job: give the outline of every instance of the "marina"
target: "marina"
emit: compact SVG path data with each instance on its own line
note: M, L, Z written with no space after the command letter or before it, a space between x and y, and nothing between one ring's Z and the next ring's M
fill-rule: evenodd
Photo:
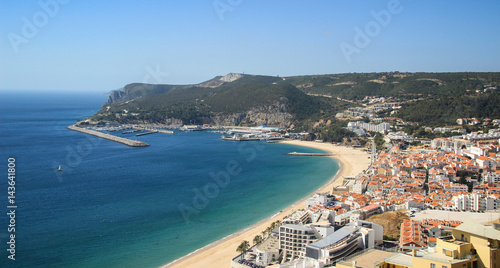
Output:
M250 137L244 137L235 135L233 136L222 136L221 138L222 140L235 141L257 141L261 140L260 138Z

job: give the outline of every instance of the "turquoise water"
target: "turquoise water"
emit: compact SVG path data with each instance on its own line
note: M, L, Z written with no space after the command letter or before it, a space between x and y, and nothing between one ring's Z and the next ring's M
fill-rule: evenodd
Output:
M317 150L282 144L270 144L263 142L235 142L218 140L220 134L204 132L181 132L177 135L155 134L138 137L152 146L144 148L134 148L65 129L71 124L96 112L105 101L105 96L86 94L29 94L0 92L0 124L4 127L0 134L0 162L5 167L3 173L6 178L7 158L14 157L16 161L16 261L7 260L8 217L2 216L0 223L0 239L3 246L0 267L158 267L272 215L310 193L326 182L338 171L338 164L329 158L313 157L292 157L284 155L291 151L308 152L321 152ZM3 215L7 214L7 178L0 180L0 190L5 196L0 203ZM118 132L113 134L133 138L134 134L123 135ZM55 171L62 164L63 172Z

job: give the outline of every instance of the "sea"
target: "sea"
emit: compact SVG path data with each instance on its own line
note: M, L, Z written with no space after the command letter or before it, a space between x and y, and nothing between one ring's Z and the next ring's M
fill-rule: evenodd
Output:
M133 134L109 133L115 135L148 142L149 147L136 148L69 130L65 127L96 113L106 101L106 95L94 93L74 93L27 91L0 91L0 98L0 252L0 267L159 267L273 215L306 196L325 183L339 170L338 164L328 157L295 157L285 155L290 152L322 152L315 149L277 143L222 141L219 133L178 131L176 135L158 133L137 137ZM9 174L15 183L14 188L9 188ZM57 172L60 165L63 171Z

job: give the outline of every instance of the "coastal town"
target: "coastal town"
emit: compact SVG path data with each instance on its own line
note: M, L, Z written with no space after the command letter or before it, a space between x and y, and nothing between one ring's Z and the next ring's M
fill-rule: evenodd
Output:
M296 267L309 268L340 267L496 267L495 257L500 251L500 147L500 119L459 118L455 125L431 128L426 127L423 131L434 134L435 138L423 138L404 131L411 124L395 117L383 118L376 117L377 112L387 110L398 111L399 103L388 103L382 98L369 100L371 107L349 109L337 115L338 120L348 120L346 129L356 133L355 142L330 143L322 141L320 136L269 127L223 127L207 125L188 125L175 127L179 131L208 131L222 133L221 139L229 141L241 141L294 142L298 145L323 149L328 153L320 154L290 152L290 156L319 156L334 157L342 163L341 147L346 152L356 151L358 155L363 155L366 161L355 161L351 164L364 167L361 172L348 176L336 177L332 183L303 202L281 218L273 221L250 240L243 240L235 249L231 262L231 268ZM83 128L69 128L88 134L121 131L125 134L133 133L137 136L158 133L175 134L171 126L149 125L112 125L87 127ZM376 214L399 213L394 222L374 220ZM132 146L139 146L129 140L106 134L105 138ZM390 224L397 224L398 234L389 235L386 231ZM471 127L478 131L467 131Z
M487 119L465 118L457 120L457 126L427 129L432 132L455 134L432 139L419 139L401 131L391 131L396 124L386 123L384 119L376 118L370 123L355 121L349 122L348 127L360 136L375 132L383 134L385 143L381 150L377 150L374 142L363 148L351 149L366 151L371 159L368 167L356 176L339 178L339 182L328 192L319 192L304 201L303 208L292 212L281 221L275 222L251 241L244 241L236 248L240 253L231 260L232 268L261 267L426 267L498 267L497 256L500 252L500 215L498 211L500 204L500 119ZM385 226L372 221L374 215L397 212L402 216L397 221L399 233L396 237L388 237L384 231ZM467 133L463 125L474 125L488 126L488 133L483 131ZM367 116L365 112L352 110L342 113L352 117ZM343 144L331 145L333 151ZM391 118L392 123L405 124ZM383 105L379 107L398 107L391 105Z
M225 140L242 141L267 140L271 137L281 142L324 150L326 154L291 153L290 156L317 155L335 158L342 167L335 178L311 196L248 230L236 234L205 248L194 254L171 263L166 267L187 267L207 261L217 259L215 263L207 262L205 267L216 267L226 263L227 255L232 253L230 268L249 268L278 267L289 268L354 267L495 267L500 264L496 259L500 251L500 119L460 118L455 125L423 129L427 132L433 133L436 138L424 138L404 132L404 127L412 124L397 118L377 118L374 113L381 112L367 107L368 111L348 109L337 116L348 121L347 128L366 141L364 145L354 142L331 143L318 139L311 139L311 133L295 133L272 128L260 127L234 128L226 132L233 134ZM382 99L371 100L381 110L393 109L397 111L399 105L392 103L388 104ZM468 131L473 127L476 131Z
M356 1L252 1L234 0L190 1L136 1L0 0L1 20L0 123L0 153L3 160L3 206L0 268L18 267L127 268L500 268L500 1L414 1L410 0Z
M500 251L500 118L458 118L454 124L428 126L397 117L402 106L416 99L403 101L389 97L368 96L354 102L358 105L337 113L332 120L319 120L312 125L327 127L333 122L344 129L332 137L326 132L297 131L292 127L198 125L100 122L84 120L68 128L134 147L144 147L150 144L136 140L138 136L160 133L167 134L200 131L220 133L220 139L229 142L249 142L286 143L323 150L323 153L299 152L288 152L289 157L331 157L341 165L338 174L312 195L249 229L207 246L194 254L169 263L166 267L219 267L228 265L229 259L231 268L259 268L268 267L299 268L348 267L497 267L496 256ZM487 85L483 92L497 88ZM474 94L482 94L481 90Z

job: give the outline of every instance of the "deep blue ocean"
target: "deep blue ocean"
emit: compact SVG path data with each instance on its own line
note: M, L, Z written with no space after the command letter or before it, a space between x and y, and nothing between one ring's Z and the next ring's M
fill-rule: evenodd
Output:
M326 182L338 169L337 163L326 157L291 157L284 154L291 152L321 152L314 149L261 142L235 142L218 140L221 134L205 132L180 132L176 136L158 133L137 137L151 146L142 148L135 148L69 130L65 127L97 112L107 97L97 94L45 92L0 92L0 216L0 267L158 267L266 218L302 198ZM8 158L15 158L16 175L15 182L15 232L9 232L8 199ZM8 259L9 234L15 234L15 261ZM136 139L134 134L122 135L120 131L112 134ZM60 164L63 172L56 171Z

